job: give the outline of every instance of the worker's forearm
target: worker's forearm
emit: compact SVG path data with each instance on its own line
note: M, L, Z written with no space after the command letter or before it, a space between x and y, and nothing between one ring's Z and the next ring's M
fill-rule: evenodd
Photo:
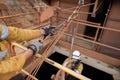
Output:
M9 27L8 30L9 28L9 34L7 38L8 41L19 41L19 42L27 40L26 41L36 38L37 38L44 34L44 31L42 29L38 30L30 30L17 28L13 27Z
M33 55L33 51L30 49L29 49L23 53L26 58L27 59Z

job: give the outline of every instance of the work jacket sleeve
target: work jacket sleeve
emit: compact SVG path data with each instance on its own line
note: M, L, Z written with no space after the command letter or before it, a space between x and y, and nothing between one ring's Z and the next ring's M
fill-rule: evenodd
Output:
M22 54L16 56L9 58L11 59L3 60L0 62L0 74L2 74L10 72L18 71L22 69L25 62L25 58L26 59L24 55Z
M9 33L8 38L7 36L6 40L11 41L18 41L18 42L31 40L32 39L40 37L42 34L41 35L41 30L32 30L24 29L13 27L8 27Z
M81 63L78 67L78 72L81 74L83 70L83 64Z

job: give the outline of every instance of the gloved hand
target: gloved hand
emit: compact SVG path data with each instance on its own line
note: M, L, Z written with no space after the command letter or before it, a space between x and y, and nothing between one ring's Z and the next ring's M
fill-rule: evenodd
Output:
M28 49L31 49L33 51L33 55L37 54L35 53L40 53L41 49L42 51L43 45L40 40L39 40L35 42L29 46L28 45Z
M51 37L54 33L56 29L54 28L56 27L51 26L49 27L42 28L44 31L45 32L44 37L48 36L50 34Z

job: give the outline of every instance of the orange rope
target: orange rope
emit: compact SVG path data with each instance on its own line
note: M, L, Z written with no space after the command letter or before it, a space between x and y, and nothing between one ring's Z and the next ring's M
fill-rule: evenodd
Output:
M63 22L65 23L61 25L65 26L62 28L64 29L60 28L62 29L60 33L57 33L53 40L48 46L45 51L44 50L42 57L43 55L43 58L38 60L39 63L37 65L32 74L34 76L35 76L39 69L46 57L48 57L49 54L51 50L59 40L64 32L65 32L68 27L71 23L71 20L74 16L74 18L78 16L75 16L75 12L76 14L77 10L78 12L81 7L82 6L78 5L71 15L68 17L67 21ZM28 80L28 78L26 79ZM40 60L41 60L41 61L40 62Z
M36 73L33 75L35 75L42 64L43 62L50 52L50 51L58 41L61 37L62 35L66 30L70 24L71 22L71 18L74 17L75 12L79 10L80 8L80 6L77 6L73 13L72 12L72 16L71 14L68 19L63 25L64 27L62 31L61 30L61 34L58 33L55 37L54 39L44 52L43 56L42 61L41 60L39 64L41 65L38 65L34 73Z

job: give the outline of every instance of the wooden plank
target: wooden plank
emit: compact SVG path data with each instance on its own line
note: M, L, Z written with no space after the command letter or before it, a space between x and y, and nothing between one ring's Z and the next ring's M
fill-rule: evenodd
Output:
M43 22L50 19L53 15L54 17L54 11L52 7L48 7L44 12L43 11L40 17L40 22Z
M114 66L116 67L120 67L120 59L117 59L103 54L98 52L93 51L89 49L84 48L76 45L74 45L74 49L77 50L78 50L85 55L96 59L104 62ZM70 49L70 43L69 43L65 41L59 40L58 44L63 47L68 48L66 49Z
M30 14L36 14L38 12L31 12L27 13L23 13L11 15L5 16L1 16L0 19L12 18L15 17L24 16Z
M77 73L66 67L61 65L61 64L58 63L48 58L45 58L45 62L46 62L53 66L66 72L79 79L84 80L92 80L82 75ZM12 45L15 46L16 46L24 50L27 50L27 48L19 44L13 42ZM28 75L34 79L37 80L34 76L30 75L29 73L22 69L22 73L23 72L27 75ZM39 54L34 55L39 58L42 58L43 60L43 56Z
M81 62L83 62L83 63L88 65L99 70L107 73L111 75L115 75L120 74L120 73L119 69L115 67L110 65L111 64L104 63L104 62L91 57L85 55L81 53ZM63 55L68 56L69 56L70 52L70 50L60 46L56 46L54 50L54 52L57 52Z

